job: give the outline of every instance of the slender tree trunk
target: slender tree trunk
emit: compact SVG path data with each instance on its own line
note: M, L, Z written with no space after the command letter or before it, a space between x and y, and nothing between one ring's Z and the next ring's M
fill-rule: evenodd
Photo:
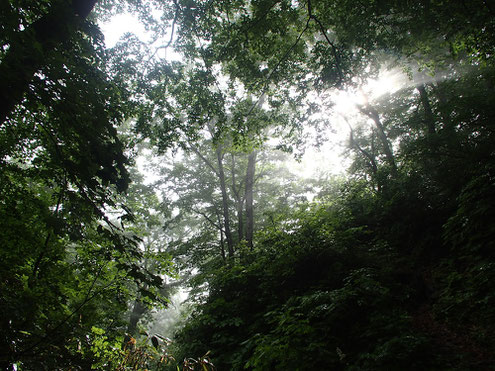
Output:
M373 155L361 147L354 139L353 131L351 127L350 138L350 142L351 148L353 147L357 149L369 162L368 163L370 167L372 174L372 178L376 181L378 189L378 193L382 189L377 176L378 169L374 155Z
M244 236L244 225L243 210L244 200L242 199L238 199L236 200L237 204L237 209L238 229L238 239L240 242L243 238Z
M383 124L381 122L378 112L374 108L369 105L366 106L359 106L360 113L361 112L373 120L377 129L378 133L387 161L391 167L391 171L392 175L397 175L397 168L391 145L384 130Z
M426 88L424 84L421 84L416 87L420 95L421 103L424 109L425 113L425 121L427 129L428 134L430 135L435 134L436 130L435 129L435 121L433 112L430 103L428 95Z
M98 0L69 0L54 2L49 13L40 18L15 35L9 43L9 47L0 65L0 124L4 123L8 116L21 101L34 75L46 64L47 56L64 42L68 40L79 25L89 14Z
M224 231L220 228L219 230L220 234L220 243L221 253L222 259L224 263L226 262L225 247L224 235ZM221 221L221 218L218 212L216 212L218 223L219 227L220 226L222 225ZM215 209L216 211L216 208Z
M238 223L237 233L239 243L244 237L243 209L244 200L241 196L240 188L242 187L242 183L238 188L236 182L235 170L236 164L235 160L235 156L232 152L231 156L232 162L231 167L232 189L236 204L236 208Z
M220 238L221 256L224 263L226 262L225 246L224 235L224 234L222 230L220 230Z
M140 302L136 300L134 303L133 309L131 313L127 329L127 334L134 337L136 333L137 328L137 324L144 314L146 310L146 307Z
M254 149L249 155L248 160L248 164L246 174L246 186L245 190L246 210L246 240L248 245L251 250L253 249L254 218L253 199L253 190L254 184L255 166L257 153Z
M226 186L225 176L223 164L223 157L221 145L218 145L216 152L217 156L218 166L218 175L219 177L222 196L222 201L223 211L225 236L227 241L228 256L233 258L234 254L234 247L232 235L230 225L230 221L228 203L228 198Z
M343 117L349 128L350 132L350 144L351 148L355 148L369 161L369 165L372 173L372 178L377 182L378 190L379 191L381 190L381 186L378 180L377 174L378 168L376 161L374 147L374 130L372 130L371 143L371 153L362 148L354 139L354 130L349 122L346 117Z

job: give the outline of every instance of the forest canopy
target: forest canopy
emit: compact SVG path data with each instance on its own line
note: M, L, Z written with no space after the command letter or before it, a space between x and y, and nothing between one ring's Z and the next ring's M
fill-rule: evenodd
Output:
M7 370L76 369L121 370L298 370L491 369L495 363L495 266L494 262L495 220L495 63L495 1L252 0L248 1L144 0L7 0L0 4L0 368ZM325 149L319 161L328 161L338 150L349 165L345 173L327 171L301 178L288 164L316 146ZM100 25L123 13L133 15L147 32L147 40L129 30L114 46L107 45ZM401 85L385 93L372 83L388 73L400 76ZM342 140L334 149L327 138L336 132ZM345 97L347 105L339 107L339 97ZM188 298L179 306L177 296Z

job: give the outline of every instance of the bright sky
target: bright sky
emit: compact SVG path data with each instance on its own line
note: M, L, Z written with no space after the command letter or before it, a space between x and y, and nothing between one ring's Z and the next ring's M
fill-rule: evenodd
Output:
M136 17L130 14L119 14L111 19L109 22L103 23L100 26L105 36L105 42L108 48L113 47L126 32L131 32L145 39L146 32L143 26Z
M377 79L370 80L361 88L361 92L338 91L331 95L335 105L328 119L333 130L327 133L328 141L322 145L320 149L308 148L300 162L294 160L289 166L294 173L305 178L317 176L323 172L328 172L332 174L342 174L350 164L350 158L344 158L343 153L349 137L349 129L342 116L348 117L351 122L355 120L367 120L359 114L355 105L364 102L363 92L371 101L387 93L392 93L404 86L407 78L402 72L395 70L382 72ZM137 35L144 41L149 41L144 28L134 16L129 14L122 14L114 17L108 22L101 25L104 34L107 47L113 47L126 32L132 32ZM172 49L157 56L165 59L168 51L168 57L177 58Z
M359 92L341 91L336 91L332 94L331 98L335 105L327 118L331 127L327 134L328 140L320 149L310 148L307 150L300 163L295 162L291 167L298 175L307 178L313 177L323 172L328 172L331 174L342 174L347 169L351 162L349 158L344 156L343 152L345 151L349 138L349 128L343 117L345 117L352 123L363 122L368 120L360 114L356 105L365 103L365 95L371 101L375 100L387 93L392 94L404 86L407 81L407 77L399 70L382 71L376 79L370 79L366 84L362 86Z

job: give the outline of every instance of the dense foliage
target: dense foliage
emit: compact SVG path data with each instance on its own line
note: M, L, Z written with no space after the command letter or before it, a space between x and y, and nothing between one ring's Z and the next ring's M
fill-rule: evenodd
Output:
M495 345L488 334L493 331L493 253L490 242L493 231L493 111L492 13L491 4L423 2L360 2L333 1L296 3L261 1L247 4L195 6L197 21L189 23L180 45L190 53L194 46L221 63L226 74L245 83L246 89L270 96L270 105L283 96L303 110L309 86L320 92L322 101L331 86L359 86L383 60L408 72L410 80L403 90L357 104L358 120L345 117L350 129L349 152L353 157L349 179L339 184L329 181L319 188L321 195L311 204L303 203L272 218L272 224L260 226L253 251L221 267L213 267L192 284L200 289L192 314L176 337L182 353L193 354L209 351L218 369L480 369L492 367ZM208 43L197 42L203 37Z
M90 368L95 359L89 335L94 327L123 343L127 321L126 314L129 301L137 297L159 303L157 292L162 284L162 275L170 271L168 256L144 252L142 240L150 231L137 230L140 222L135 218L147 205L137 203L131 212L126 205L125 191L133 192L136 199L137 187L128 188L131 180L129 168L130 160L125 156L126 139L118 134L118 126L136 110L135 106L121 99L129 93L119 79L112 79L101 32L93 22L84 19L80 6L89 6L89 2L13 2L2 2L0 68L2 92L17 100L10 108L8 99L3 102L0 126L0 221L1 239L0 262L0 317L1 324L0 347L0 368L9 370L13 363L25 369ZM158 269L151 270L142 264L149 255L156 255ZM135 234L125 228L134 225Z
M337 193L332 192L311 206L285 217L272 227L259 232L257 247L251 257L252 264L239 263L214 270L208 280L208 295L195 310L177 339L185 353L196 353L209 349L214 362L221 369L377 369L478 369L490 366L494 344L488 335L493 329L493 272L492 255L458 250L459 246L449 242L453 236L444 229L460 216L447 217L443 208L430 208L430 202L439 202L437 192L426 195L408 193L418 186L418 179L405 178L395 186L393 199L375 194L361 181L349 182ZM489 233L490 225L484 224L482 235Z
M0 5L0 233L0 369L148 369L289 370L490 369L495 363L495 265L494 261L495 205L495 82L493 1L349 1L345 0L301 1L136 1L9 1ZM287 152L301 153L311 136L321 143L325 132L337 127L332 120L345 122L349 137L345 154L353 161L346 176L300 180L284 166ZM149 44L129 33L108 50L96 21L126 9L135 12L154 36ZM179 284L191 288L183 322L172 340L150 331L154 309L162 308ZM402 75L405 82L397 91L378 96L366 84L386 68ZM333 114L336 89L361 97L340 117ZM146 180L135 165L151 152L152 178ZM159 52L173 46L183 59L171 62L161 58Z

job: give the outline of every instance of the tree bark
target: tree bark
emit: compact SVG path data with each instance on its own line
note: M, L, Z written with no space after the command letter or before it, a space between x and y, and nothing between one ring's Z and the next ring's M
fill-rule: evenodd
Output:
M68 40L79 25L89 14L98 0L76 0L70 1L66 0L61 2L54 2L50 9L49 13L40 18L15 35L9 43L9 47L0 64L0 124L4 123L8 116L21 101L35 74L46 64L47 56L64 42Z
M140 302L137 299L134 303L133 309L130 315L129 323L127 328L127 332L128 336L136 337L135 336L138 322L142 317L146 311L146 307Z
M220 231L220 240L221 256L224 263L226 262L225 248L224 233L223 229L220 228L219 233ZM218 212L219 211L216 211L217 221L218 219L218 224L221 225L221 218ZM217 210L216 207L215 210Z
M254 184L255 166L257 153L254 149L249 155L248 160L248 164L246 174L246 186L245 190L246 210L246 239L248 246L252 251L253 247L254 220L253 197L253 190Z
M416 87L420 95L421 103L423 106L425 113L425 121L427 129L428 135L435 134L436 130L435 129L435 121L434 116L426 90L425 84L421 84Z
M239 242L242 241L244 234L244 225L243 210L244 200L242 199L238 199L236 200L237 204L237 209L238 229L238 238Z
M226 262L225 247L224 237L224 233L221 229L220 232L220 250L222 259L224 263Z
M216 151L218 164L218 178L219 176L221 190L224 222L224 227L225 235L227 242L228 256L230 258L234 256L234 247L232 235L230 225L230 220L228 204L228 198L226 186L225 176L223 164L223 159L222 148L220 144L219 144Z
M237 188L235 173L235 168L236 164L235 160L235 156L232 152L231 156L232 162L231 167L232 189L236 204L237 218L238 222L237 229L238 240L239 242L243 239L244 235L243 210L244 200L241 196L240 190L242 187L242 182Z
M386 134L384 130L383 124L381 122L378 112L374 108L369 105L364 106L358 106L360 112L364 114L373 120L377 129L378 133L387 161L391 167L391 171L392 175L397 175L397 168L395 160L391 146Z

